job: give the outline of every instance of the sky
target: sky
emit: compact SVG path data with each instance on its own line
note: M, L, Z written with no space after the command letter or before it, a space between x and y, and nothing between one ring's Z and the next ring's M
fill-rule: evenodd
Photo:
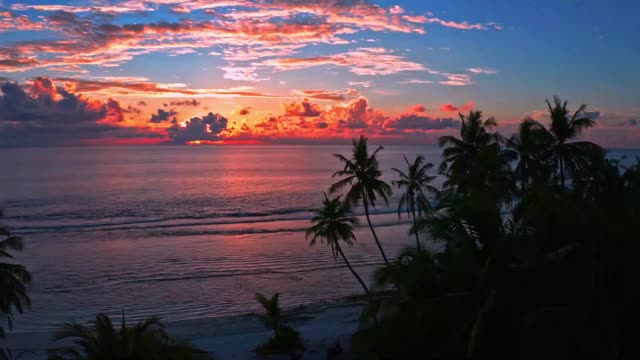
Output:
M557 95L568 100L571 110L588 103L587 115L599 124L583 136L608 147L640 147L640 39L639 2L634 0L393 0L157 0L147 1L121 0L71 1L55 0L0 2L0 146L183 144L339 144L363 133L380 144L434 144L441 135L457 133L460 125L459 114L478 109L499 120L499 131L509 136L525 116L548 122L545 100Z

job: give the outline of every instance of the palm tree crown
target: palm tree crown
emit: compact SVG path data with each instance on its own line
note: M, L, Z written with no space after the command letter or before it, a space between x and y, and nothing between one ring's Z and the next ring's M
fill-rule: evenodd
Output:
M399 179L392 182L395 186L405 190L399 201L398 208L398 216L404 209L408 215L412 216L414 227L418 219L431 212L432 208L431 204L424 191L434 194L438 194L438 190L430 184L436 177L427 175L427 171L433 167L433 163L426 163L423 155L418 155L412 164L405 156L404 159L407 166L407 171L406 173L396 168L392 168L397 174ZM417 248L420 249L420 244L418 234L416 233Z
M333 155L344 164L343 170L335 172L332 177L342 177L342 179L332 185L329 190L334 193L350 185L350 187L345 195L345 201L355 206L362 201L364 208L367 221L376 243L386 264L389 263L371 222L369 214L369 206L375 206L376 202L380 199L388 206L388 198L391 193L391 188L387 183L380 179L382 175L377 157L378 152L384 148L380 145L373 153L369 153L366 136L360 136L359 140L353 140L352 158L348 158L340 154Z
M324 193L323 208L314 210L315 215L311 220L312 226L306 230L306 238L311 237L310 247L318 240L330 246L333 255L336 260L340 256L354 276L360 283L366 293L368 293L368 288L356 272L352 267L345 255L340 244L343 242L350 246L357 240L353 232L354 228L358 223L358 219L351 216L351 206L347 201L342 201L340 196L331 199Z
M542 182L546 176L545 165L545 161L546 151L549 147L552 141L549 135L540 123L530 118L526 118L520 124L518 128L518 132L511 137L507 142L507 148L511 150L514 154L513 158L518 158L514 172L520 182L521 193L522 192L530 181Z
M263 323L266 328L273 330L277 336L279 330L281 326L282 315L282 311L279 302L280 293L275 293L272 297L268 298L264 295L260 293L256 293L256 301L264 308L264 312L257 315L258 317Z
M583 115L587 107L584 103L572 116L567 108L568 102L561 100L558 96L554 96L553 103L546 99L551 120L551 124L548 131L549 135L552 139L551 158L555 166L559 171L560 183L564 188L565 182L565 171L573 173L584 164L583 154L591 149L600 147L590 142L568 142L581 134L584 130L595 126L597 122Z
M97 315L95 321L88 327L75 323L68 323L55 333L54 341L67 341L71 340L74 345L51 349L49 360L63 360L67 359L80 360L133 360L142 359L185 360L199 358L208 359L208 356L188 345L180 345L171 341L164 328L164 324L156 317L152 317L128 327L123 314L120 330L116 329L109 316L101 313Z
M502 140L502 137L496 133L492 133L489 131L497 126L497 122L494 117L483 120L481 111L470 111L467 117L460 113L461 122L460 137L448 136L439 137L439 145L446 148L443 151L443 161L440 166L441 173L448 175L449 178L445 184L447 186L465 186L468 182L473 180L470 176L474 171L474 165L482 150L492 147L497 147Z

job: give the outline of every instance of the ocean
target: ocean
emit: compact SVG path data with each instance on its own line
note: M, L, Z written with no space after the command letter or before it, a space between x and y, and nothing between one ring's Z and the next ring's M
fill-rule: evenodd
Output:
M67 321L89 322L99 311L118 316L123 311L131 322L155 314L167 322L245 314L258 310L253 294L280 292L285 307L322 303L361 293L359 285L342 263L334 261L329 248L319 243L311 248L303 232L309 225L310 209L320 206L322 194L334 180L330 176L341 166L331 153L350 154L349 146L152 146L148 147L91 147L0 149L0 206L5 213L2 223L25 239L25 250L17 254L17 260L28 267L34 278L31 290L33 308L16 318L15 331L50 330ZM398 219L395 196L388 207L380 203L371 217L388 254L392 256L414 240L408 236L407 218ZM356 232L358 243L344 251L364 279L370 279L372 270L382 262L364 219ZM437 165L441 154L438 147L388 147L379 154L386 181L393 180L392 167L404 168L403 155L411 160L419 153Z
M341 166L331 153L350 154L350 146L151 146L147 147L91 147L0 149L0 207L6 212L2 222L25 239L25 250L17 254L17 260L28 267L34 278L30 293L33 301L33 308L16 318L15 331L48 331L67 321L89 322L99 311L119 316L123 311L131 322L156 314L168 322L241 315L258 310L253 294L280 292L285 308L328 302L362 292L359 285L342 263L334 261L329 248L320 244L310 248L303 231L309 226L310 209L320 206L322 194L334 180L330 176ZM408 235L409 224L406 217L398 219L395 194L389 206L378 205L372 218L387 254L393 255L414 241ZM369 282L373 270L382 263L364 219L356 232L357 244L344 250L358 272ZM388 146L379 154L385 181L393 181L392 167L404 168L403 155L412 160L418 153L437 166L440 160L440 149L434 146L414 147ZM627 156L627 161L640 155L639 151L613 150L611 157Z

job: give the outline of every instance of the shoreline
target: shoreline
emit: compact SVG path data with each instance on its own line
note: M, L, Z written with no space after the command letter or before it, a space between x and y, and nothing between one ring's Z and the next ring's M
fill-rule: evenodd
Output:
M272 333L263 326L254 314L249 314L221 317L211 317L173 321L164 323L169 334L178 341L188 342L202 350L211 353L216 360L237 359L256 359L255 348L266 341ZM327 348L335 345L338 340L345 349L349 349L349 338L359 327L360 314L366 302L363 295L354 295L334 300L296 306L284 311L284 323L291 325L300 332L307 348L304 359L325 359ZM47 349L53 345L51 339L54 331L8 331L7 344L16 354L22 351L34 351L36 354L25 354L21 359L46 359ZM119 326L119 319L113 318L114 326Z

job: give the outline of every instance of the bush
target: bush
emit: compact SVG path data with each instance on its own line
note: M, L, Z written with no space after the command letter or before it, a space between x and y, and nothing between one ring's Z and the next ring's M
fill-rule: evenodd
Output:
M268 354L296 354L304 352L304 346L300 334L291 327L282 325L278 329L277 334L273 336L264 344L257 349L259 353L267 355Z

